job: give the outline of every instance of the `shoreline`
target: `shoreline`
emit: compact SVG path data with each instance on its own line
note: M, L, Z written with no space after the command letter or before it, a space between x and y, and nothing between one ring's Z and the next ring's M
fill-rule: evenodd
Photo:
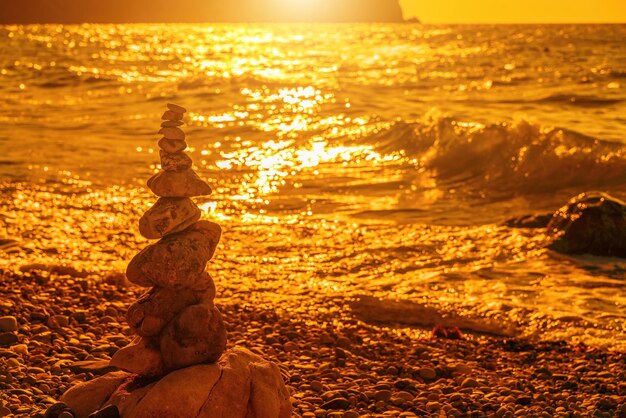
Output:
M573 345L562 342L537 342L467 333L460 340L433 338L429 329L374 325L356 319L347 302L330 299L306 315L296 306L272 305L258 298L250 291L230 295L216 301L222 310L229 333L229 346L242 345L278 363L290 391L295 416L305 417L414 416L473 416L626 417L626 353ZM0 348L0 416L8 411L17 416L40 416L71 385L109 371L105 361L129 340L130 332L124 321L125 308L143 289L128 286L122 274L110 274L101 279L64 276L38 271L23 273L0 271L0 316L13 315L19 322L18 342Z

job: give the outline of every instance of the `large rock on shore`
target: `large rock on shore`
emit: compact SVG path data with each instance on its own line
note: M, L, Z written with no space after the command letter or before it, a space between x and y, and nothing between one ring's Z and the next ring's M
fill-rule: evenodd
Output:
M225 352L217 363L197 365L175 371L155 382L137 376L122 373L110 374L76 386L69 391L61 398L76 414L76 418L84 418L108 405L117 405L121 418L291 418L291 405L289 395L277 366L244 348L236 347Z
M550 248L561 253L572 254L590 254L602 256L609 256L626 258L626 203L609 195L599 192L587 192L576 196L554 214L548 226L548 233L552 240Z
M218 224L207 221L199 221L184 231L166 236L158 242L147 247L135 256L128 265L126 273L128 279L139 286L148 287L156 286L177 289L185 289L206 290L210 285L207 275L204 271L207 262L212 258L221 235L221 229Z

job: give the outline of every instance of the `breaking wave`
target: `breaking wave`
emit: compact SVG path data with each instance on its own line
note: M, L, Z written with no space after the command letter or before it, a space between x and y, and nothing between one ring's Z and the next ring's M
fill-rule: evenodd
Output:
M377 133L366 138L367 142L374 144L378 151L388 153L402 151L409 157L417 160L420 167L427 169L441 182L468 186L474 189L486 189L516 192L543 192L579 186L590 187L613 186L626 183L626 145L617 143L599 140L571 130L560 128L544 128L537 124L524 120L511 123L502 123L486 125L462 122L449 117L435 117L418 123L395 122Z

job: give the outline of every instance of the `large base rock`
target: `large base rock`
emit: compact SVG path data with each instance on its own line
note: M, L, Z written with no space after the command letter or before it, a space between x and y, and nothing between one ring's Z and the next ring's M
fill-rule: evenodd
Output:
M128 374L122 372L112 373L73 387L61 398L76 414L76 418L82 418L109 405L117 405L121 418L291 418L291 407L289 395L277 366L244 348L236 347L224 353L217 363L197 365L175 371L156 381L151 381L136 375Z
M603 193L597 192L581 193L571 200L554 214L548 226L548 233L552 239L550 248L556 251L568 254L581 254L585 253L595 255L621 257L626 258L626 203Z

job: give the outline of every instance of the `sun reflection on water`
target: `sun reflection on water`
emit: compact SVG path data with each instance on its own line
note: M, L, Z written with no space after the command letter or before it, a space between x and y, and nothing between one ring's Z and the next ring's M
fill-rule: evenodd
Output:
M4 182L0 224L19 250L0 260L1 268L15 268L23 262L63 265L97 274L123 270L128 259L147 242L136 233L136 221L155 199L145 189L145 179L160 169L156 144L160 103L180 100L190 111L185 129L196 172L210 181L215 194L196 200L204 218L219 221L226 231L216 265L229 279L220 284L226 294L244 289L280 290L267 298L286 298L300 293L316 298L335 293L348 297L358 293L430 303L476 315L506 318L535 329L554 327L555 318L568 312L594 322L603 313L612 317L601 323L607 339L624 330L623 297L606 295L620 286L615 278L597 276L576 265L554 261L542 247L543 235L517 232L494 224L493 208L507 215L514 203L482 207L485 195L467 193L467 176L481 177L456 168L457 160L477 161L501 152L509 159L482 177L493 187L495 175L526 175L546 168L545 157L574 162L565 167L578 167L581 156L592 155L592 147L570 144L565 131L524 136L535 124L500 125L485 133L489 117L509 117L511 105L522 97L525 110L563 84L591 96L607 91L616 98L624 91L618 66L593 62L593 46L586 61L556 72L554 60L539 47L523 57L510 51L528 50L532 36L519 27L479 34L472 28L401 26L356 27L189 25L172 27L156 25L37 25L0 27L2 51L20 51L21 57L0 60L5 106L0 116L22 147L7 146L5 160L22 161L34 183ZM419 119L439 103L471 119L464 123L443 116L417 133L407 122ZM590 107L585 127L595 133L598 107ZM610 150L596 158L610 164L624 155ZM573 114L562 109L551 121L561 122ZM512 140L524 143L510 155L505 153ZM524 165L534 154L542 154L538 165ZM21 166L0 166L12 177ZM536 146L541 145L553 140L561 144L553 149ZM600 176L614 172L593 164ZM586 330L580 326L575 337L584 340ZM564 44L552 56L567 56ZM435 158L439 172L427 164ZM449 174L447 187L442 186L444 174ZM575 108L576 122L583 111Z

